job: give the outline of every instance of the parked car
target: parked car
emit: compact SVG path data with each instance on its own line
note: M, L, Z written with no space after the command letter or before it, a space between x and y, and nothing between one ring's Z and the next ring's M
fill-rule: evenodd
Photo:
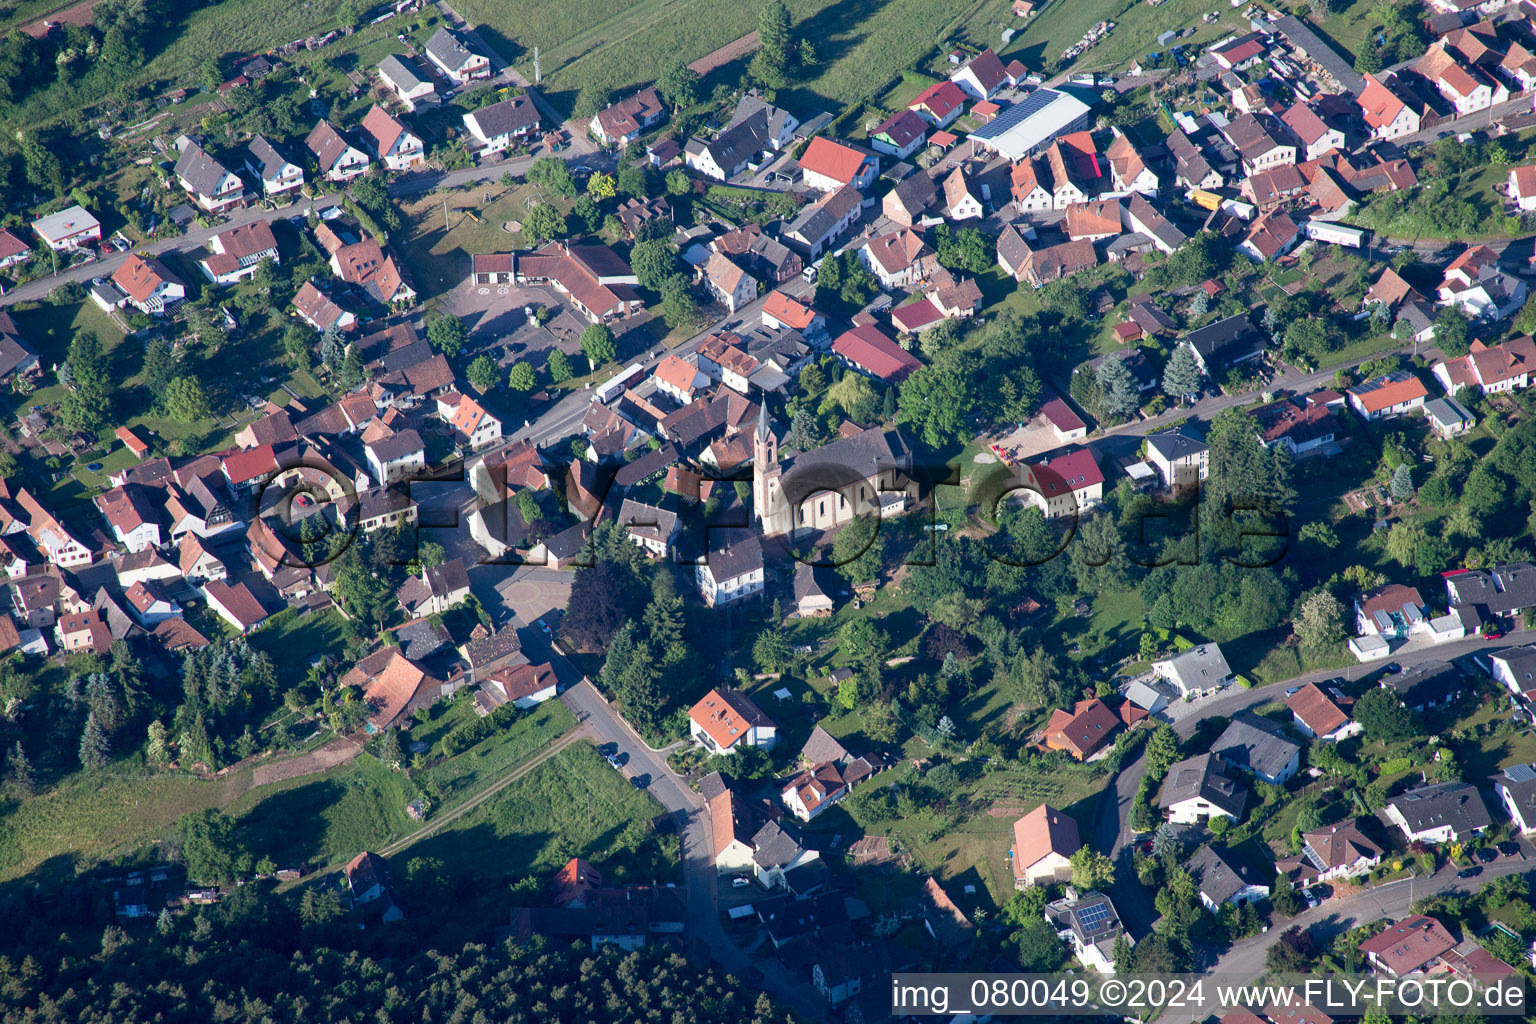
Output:
M1483 872L1481 866L1472 866L1457 873L1457 879L1469 879L1478 876Z
M1498 843L1498 850L1501 855L1508 856L1515 856L1519 854L1520 850L1518 843L1511 841Z
M735 888L745 887L750 885L750 879L745 876L737 876L732 879L732 886Z
M640 789L644 789L648 787L651 781L651 777L644 773L633 777L632 776L631 781L635 788Z
M1386 674L1397 674L1402 672L1402 668L1397 662L1392 662L1383 667Z
M1483 863L1490 863L1498 859L1499 853L1497 849L1485 847L1477 850L1476 853L1477 859Z
M1311 909L1319 907L1321 900L1309 890L1304 890L1303 895L1307 908Z

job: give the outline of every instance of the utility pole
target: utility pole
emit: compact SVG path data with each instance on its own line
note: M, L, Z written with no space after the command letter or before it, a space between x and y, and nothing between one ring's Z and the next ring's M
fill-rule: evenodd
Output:
M445 193L443 203L445 227L445 232L450 231L447 197Z
M534 58L535 84L541 84L541 57L539 47L535 47Z

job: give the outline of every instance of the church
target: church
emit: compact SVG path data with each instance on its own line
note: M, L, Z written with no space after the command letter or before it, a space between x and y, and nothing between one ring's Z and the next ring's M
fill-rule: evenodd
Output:
M769 423L765 404L761 409L754 439L753 511L764 535L795 535L833 529L860 515L894 516L912 507L918 498L917 484L912 476L912 452L898 431L872 427L808 452L802 452L780 463L778 459L778 440Z

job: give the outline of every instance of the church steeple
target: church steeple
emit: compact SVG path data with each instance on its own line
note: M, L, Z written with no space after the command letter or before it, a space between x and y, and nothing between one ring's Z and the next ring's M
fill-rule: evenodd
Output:
M753 510L759 520L767 519L773 506L774 487L781 473L777 456L777 440L770 425L766 399L759 407L759 416L753 444Z

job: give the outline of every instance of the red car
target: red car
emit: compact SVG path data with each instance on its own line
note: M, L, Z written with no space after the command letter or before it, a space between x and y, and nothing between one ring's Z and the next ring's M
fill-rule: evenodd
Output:
M1498 639L1504 636L1504 632L1496 628L1487 630L1483 634L1483 638L1486 640L1491 640Z

